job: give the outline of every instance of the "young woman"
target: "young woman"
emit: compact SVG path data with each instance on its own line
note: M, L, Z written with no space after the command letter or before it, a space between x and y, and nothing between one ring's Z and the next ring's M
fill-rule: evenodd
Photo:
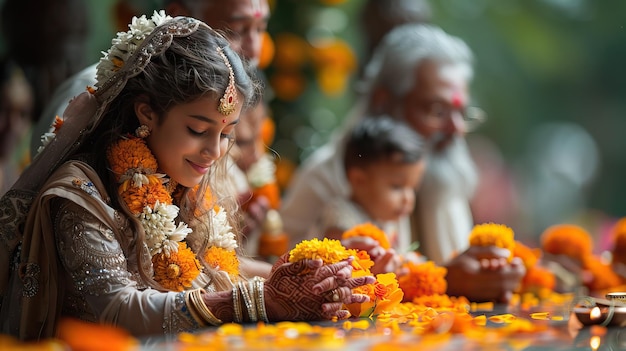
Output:
M121 326L135 335L167 334L227 322L310 320L346 316L341 303L365 301L367 297L352 294L351 288L374 282L372 277L352 279L349 261L323 267L318 259L285 264L284 258L274 266L268 279L249 277L238 269L236 199L228 185L226 155L242 110L256 100L260 92L247 69L222 36L196 19L182 17L172 18L156 11L152 18L134 18L128 33L119 33L99 65L96 86L75 99L65 112L66 121L14 186L0 201L1 244L0 257L0 309L1 331L27 340L54 336L56 322L64 316Z

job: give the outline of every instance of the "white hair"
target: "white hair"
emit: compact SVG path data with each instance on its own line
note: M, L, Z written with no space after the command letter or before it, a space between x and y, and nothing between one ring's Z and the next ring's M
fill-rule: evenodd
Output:
M365 68L363 83L366 92L372 92L377 87L381 87L398 97L402 97L414 88L415 77L412 73L425 61L430 60L440 63L453 64L460 64L467 67L468 81L473 75L473 55L470 49L462 39L448 34L436 25L411 23L397 26L385 36L374 52L372 58Z

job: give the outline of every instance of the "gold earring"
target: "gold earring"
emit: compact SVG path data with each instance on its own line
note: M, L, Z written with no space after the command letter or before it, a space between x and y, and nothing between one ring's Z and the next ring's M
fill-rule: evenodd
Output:
M144 139L149 136L151 131L150 131L149 127L145 125L142 125L136 129L135 132L136 136L140 138Z

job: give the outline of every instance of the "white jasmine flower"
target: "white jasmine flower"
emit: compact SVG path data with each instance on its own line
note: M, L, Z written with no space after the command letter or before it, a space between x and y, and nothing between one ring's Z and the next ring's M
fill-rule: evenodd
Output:
M275 181L275 175L276 167L274 162L270 155L264 154L256 163L251 166L246 174L248 181L253 188L257 188Z
M220 207L213 209L212 224L212 235L210 236L208 245L223 248L227 250L234 250L238 246L235 238L235 234L232 232L232 228L228 222L226 211Z

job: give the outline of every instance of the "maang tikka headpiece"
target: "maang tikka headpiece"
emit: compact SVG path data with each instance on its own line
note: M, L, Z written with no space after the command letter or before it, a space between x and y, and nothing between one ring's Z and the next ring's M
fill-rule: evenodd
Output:
M218 111L224 115L229 115L234 111L236 106L238 102L237 95L237 91L235 85L235 81L234 72L232 67L229 61L222 48L217 47L217 51L224 61L229 70L229 82L227 87L223 95L220 99L218 107Z

